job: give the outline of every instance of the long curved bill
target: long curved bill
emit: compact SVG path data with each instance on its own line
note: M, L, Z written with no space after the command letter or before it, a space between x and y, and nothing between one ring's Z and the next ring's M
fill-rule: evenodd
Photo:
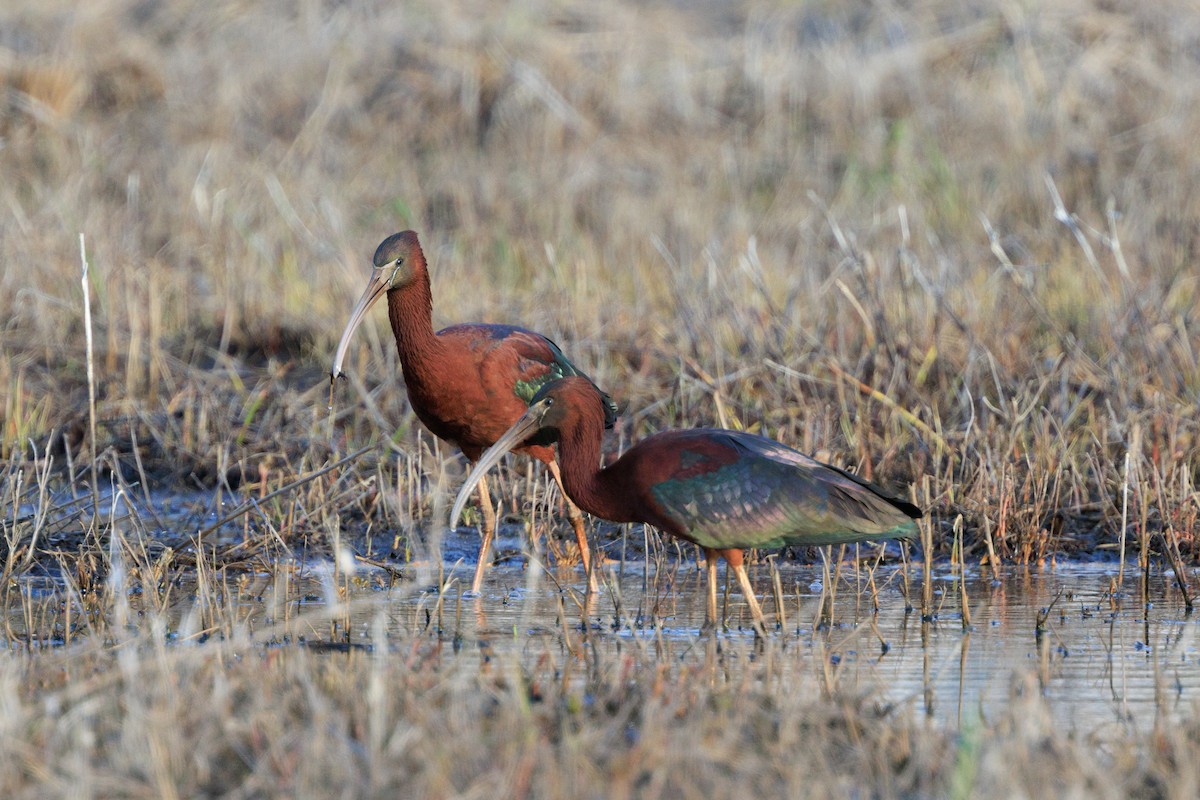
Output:
M482 477L508 452L519 446L539 429L546 408L540 403L530 407L520 419L515 423L490 447L482 455L469 474L457 496L450 515L449 528L454 531L467 500Z
M331 378L335 380L343 375L342 367L352 336L363 320L368 309L382 296L386 293L388 286L382 268L375 268L369 280L367 287L352 311L339 343L331 372Z

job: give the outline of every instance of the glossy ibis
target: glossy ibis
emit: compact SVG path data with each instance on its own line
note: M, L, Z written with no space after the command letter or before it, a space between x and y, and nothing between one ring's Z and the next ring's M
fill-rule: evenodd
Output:
M473 485L510 448L526 441L557 442L564 490L581 508L608 521L645 523L697 544L705 550L707 566L707 626L716 623L716 556L723 556L736 574L759 630L763 630L763 615L743 565L743 548L833 544L909 537L915 534L920 509L853 475L815 460L773 440L749 433L715 429L672 430L655 434L637 443L609 466L600 468L605 416L604 399L589 381L569 377L542 385L523 416L481 456L458 495L450 519L454 525Z
M378 247L373 257L374 268L365 291L352 311L339 343L331 373L333 380L340 376L351 338L371 306L386 294L390 322L411 406L419 419L436 436L457 446L473 462L523 415L536 392L548 381L572 375L592 385L549 338L516 326L476 323L456 324L434 333L432 322L432 297L426 261L415 231L406 231L389 236ZM472 590L479 592L496 526L496 514L481 475L478 491L483 518L482 540ZM506 445L545 463L561 489L564 484L552 448L539 444L527 444L509 439ZM564 490L563 495L578 544L583 567L594 587L583 517ZM603 405L602 426L612 427L618 408L607 395L594 388Z

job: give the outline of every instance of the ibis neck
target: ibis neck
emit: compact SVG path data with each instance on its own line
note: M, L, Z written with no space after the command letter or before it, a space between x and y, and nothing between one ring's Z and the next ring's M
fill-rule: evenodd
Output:
M402 287L390 289L387 293L389 318L397 349L406 378L420 373L426 364L437 363L436 357L440 344L432 326L432 297L427 273L421 269L414 280Z
M622 492L619 470L600 468L604 430L603 414L598 407L593 412L572 420L560 429L558 448L558 459L566 492L578 507L596 516L616 522L628 522L627 513L622 507Z

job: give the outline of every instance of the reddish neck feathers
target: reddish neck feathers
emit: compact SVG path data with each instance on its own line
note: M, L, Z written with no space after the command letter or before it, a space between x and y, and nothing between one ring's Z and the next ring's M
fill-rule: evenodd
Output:
M577 412L561 422L558 449L558 458L566 492L579 507L601 518L619 522L633 521L621 506L620 467L600 469L602 443L604 432L603 414L597 399L589 397L588 401L576 406Z
M428 275L422 258L415 265L413 280L401 287L391 289L387 293L389 319L396 343L398 353L407 381L410 376L422 376L429 367L439 362L437 355L440 343L432 328L432 298Z

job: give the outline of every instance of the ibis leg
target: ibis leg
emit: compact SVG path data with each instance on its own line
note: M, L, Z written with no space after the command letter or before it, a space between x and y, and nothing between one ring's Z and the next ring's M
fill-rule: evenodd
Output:
M765 636L765 623L762 611L756 597L755 591L744 568L743 559L743 553L739 548L720 551L734 571L753 616L755 626L759 633Z
M485 477L481 477L478 486L481 513L483 518L481 535L482 539L479 552L476 569L472 585L472 592L478 594L481 588L484 573L491 560L491 547L497 524L497 516L491 500Z
M718 626L717 605L717 567L718 551L711 549L705 548L707 586L707 600L705 629L716 630Z
M590 592L596 592L598 588L598 582L596 576L591 568L591 557L584 519L580 510L568 496L563 486L560 469L556 461L550 461L548 467L562 494L566 505L568 518L574 530L580 555L582 567L588 579L588 587Z

